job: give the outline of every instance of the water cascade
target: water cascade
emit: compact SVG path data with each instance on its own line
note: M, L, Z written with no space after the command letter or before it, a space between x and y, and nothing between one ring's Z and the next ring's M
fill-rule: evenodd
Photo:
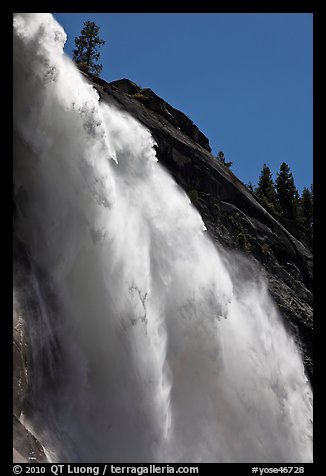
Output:
M159 164L155 154L154 141L148 130L127 114L99 101L98 94L63 53L66 34L51 15L25 13L14 16L14 179L16 202L15 234L28 252L32 270L23 290L14 286L15 308L27 321L32 377L32 382L24 415L25 421L39 438L52 462L312 462L312 392L304 373L302 358L292 338L288 336L260 273L248 264L248 260L218 250L208 237L202 220L185 193Z

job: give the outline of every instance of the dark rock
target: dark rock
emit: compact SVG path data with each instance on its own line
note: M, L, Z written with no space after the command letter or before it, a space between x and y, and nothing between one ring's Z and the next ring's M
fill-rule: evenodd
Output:
M18 240L14 237L13 251L14 261L13 265L14 277L14 290L15 290L13 302L13 413L19 420L24 403L28 390L28 384L29 384L27 368L27 357L28 351L25 325L25 321L21 311L20 300L17 290L24 290L26 277L28 278L30 269L28 259L24 249Z
M49 462L45 454L44 450L42 446L39 442L27 428L13 415L13 463L45 463Z
M14 233L13 250L13 255L14 259L13 264L14 288L13 311L13 461L17 463L37 463L48 462L41 444L35 436L27 429L22 421L22 416L28 405L29 396L35 383L32 376L31 351L29 344L30 339L28 333L29 315L34 313L35 306L32 301L37 301L37 297L33 295L30 284L32 271L31 268L31 262L22 243ZM14 198L15 209L17 214L17 195Z
M27 379L26 356L26 343L24 335L24 323L15 309L14 310L14 318L13 341L13 390L14 388L13 397L13 412L16 417L19 418L22 410L23 404L27 389Z
M135 83L127 79L122 79L120 80L114 81L110 83L111 85L128 94L133 95L137 93L140 93L141 89L142 88Z
M111 94L113 91L126 93L133 99L135 99L142 104L148 109L158 114L165 119L176 128L209 152L211 152L208 139L198 128L186 114L174 108L156 94L149 88L142 88L130 80L125 79L114 81L109 84L97 77L83 73L85 77L89 78L98 86L102 86L102 94L105 93Z

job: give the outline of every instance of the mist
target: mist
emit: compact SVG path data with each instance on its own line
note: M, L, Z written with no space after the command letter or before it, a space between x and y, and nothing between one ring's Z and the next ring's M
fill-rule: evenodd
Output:
M98 94L63 53L66 34L50 14L26 14L14 16L14 179L16 203L15 233L26 249L32 265L31 273L23 288L14 285L14 307L24 318L27 325L32 383L23 419L38 437L52 462L169 462L173 463L214 462L253 462L296 463L312 461L312 392L304 371L302 358L292 338L287 334L262 274L247 258L219 250L211 241L201 218L185 193L159 164L150 132L128 114L100 102Z

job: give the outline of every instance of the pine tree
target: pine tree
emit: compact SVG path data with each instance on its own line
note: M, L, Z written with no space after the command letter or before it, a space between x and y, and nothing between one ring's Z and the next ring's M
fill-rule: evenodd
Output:
M299 219L299 194L295 186L293 176L288 165L284 161L280 167L280 171L277 175L276 184L276 200L279 212L286 218L297 223Z
M313 221L313 194L312 187L311 185L311 190L305 187L302 192L302 194L300 200L301 218L303 226L305 227L307 231L311 232L312 231Z
M100 56L99 47L105 44L105 41L99 37L99 33L100 27L94 22L86 21L79 37L75 37L75 42L76 48L73 52L73 60L78 64L80 68L97 76L101 73L103 66L100 64L96 64Z
M224 153L220 150L218 153L217 157L215 157L227 167L227 168L231 168L231 167L233 164L233 162L227 162L225 161L225 157Z
M246 185L245 183L246 187L251 191L249 192L255 193L254 187L251 181L249 181Z
M260 199L264 204L273 208L274 209L276 202L276 197L273 180L272 178L272 174L268 166L264 163L259 179L258 184L255 190L255 192Z

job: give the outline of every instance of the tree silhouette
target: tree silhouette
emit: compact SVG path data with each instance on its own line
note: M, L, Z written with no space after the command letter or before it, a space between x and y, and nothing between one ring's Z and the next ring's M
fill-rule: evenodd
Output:
M249 181L246 185L245 183L246 187L251 191L249 192L255 193L254 187L251 181Z
M73 52L73 59L78 65L81 69L91 73L97 76L101 73L103 66L100 64L96 64L100 56L99 47L105 44L105 41L99 37L99 33L100 27L94 22L86 21L79 37L75 37L75 42L76 48Z
M217 157L216 158L221 162L228 168L230 169L233 164L233 162L227 162L225 161L225 157L224 153L220 150L218 153Z
M305 227L307 231L312 232L313 220L313 197L312 186L310 191L307 187L305 187L302 192L301 199L300 197L301 218L303 226Z
M299 195L297 190L295 186L293 177L289 167L284 161L280 167L280 171L277 175L276 184L276 198L279 211L284 217L290 220L294 221L298 221L299 217Z
M274 208L276 201L276 197L273 180L272 178L272 174L268 166L264 164L255 192L260 199L264 202L266 202Z

